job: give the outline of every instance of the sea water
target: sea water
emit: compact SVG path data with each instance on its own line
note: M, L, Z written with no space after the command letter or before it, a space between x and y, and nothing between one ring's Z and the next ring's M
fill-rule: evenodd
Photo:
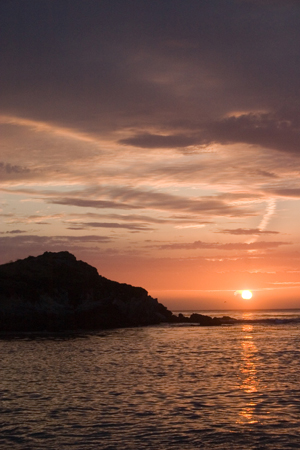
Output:
M168 325L110 330L96 333L76 335L25 335L5 337L0 340L1 356L0 400L1 418L0 449L52 449L92 449L121 450L214 449L300 449L300 311L260 311L250 312L209 312L213 316L230 315L246 321L237 324L218 327L201 327L190 324Z

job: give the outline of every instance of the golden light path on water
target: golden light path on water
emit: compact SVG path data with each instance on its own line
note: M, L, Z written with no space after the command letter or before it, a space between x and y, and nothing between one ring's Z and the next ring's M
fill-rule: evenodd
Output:
M241 382L240 389L249 395L249 400L240 412L241 420L242 422L246 422L252 424L258 422L254 417L255 408L257 403L256 402L251 394L256 394L258 390L258 384L256 364L256 357L257 349L255 344L253 341L253 325L249 324L245 324L242 329L245 334L241 343L242 351L242 363L240 368L241 376ZM249 319L252 314L244 314L242 319Z

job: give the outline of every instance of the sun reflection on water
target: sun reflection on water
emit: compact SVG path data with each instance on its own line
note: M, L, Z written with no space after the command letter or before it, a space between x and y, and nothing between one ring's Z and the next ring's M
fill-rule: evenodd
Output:
M249 324L245 324L242 328L243 334L241 345L241 358L242 362L240 367L241 379L240 389L246 394L246 403L239 412L240 416L239 423L246 423L253 424L259 422L255 417L255 409L257 405L257 394L259 387L259 381L257 375L257 348L253 340L253 325ZM244 314L243 319L247 320L251 319L251 313Z

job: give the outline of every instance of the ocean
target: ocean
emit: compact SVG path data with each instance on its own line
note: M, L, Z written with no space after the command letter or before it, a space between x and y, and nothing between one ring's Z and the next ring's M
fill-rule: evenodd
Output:
M156 326L108 330L95 333L3 336L0 341L1 351L0 405L1 411L0 448L25 450L62 449L139 450L246 449L283 450L300 449L300 310L286 311L203 311L202 313L217 317L227 315L244 320L239 323L217 327L202 327L189 324L163 324Z

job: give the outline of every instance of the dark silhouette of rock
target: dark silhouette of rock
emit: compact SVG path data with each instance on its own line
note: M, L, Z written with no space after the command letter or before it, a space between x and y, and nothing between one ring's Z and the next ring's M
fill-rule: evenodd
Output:
M220 319L221 323L224 324L234 324L240 322L238 319L233 318L229 316L222 316Z
M234 323L234 319L226 316L220 319L194 313L187 317L180 313L177 317L163 305L149 295L145 289L112 281L100 276L95 268L84 262L76 260L75 256L67 252L47 252L37 257L30 256L23 260L0 265L0 332L43 331L90 330L108 328L151 325L163 322L171 323L196 324L203 326L213 326Z
M185 316L181 313L180 312L177 316L173 315L170 320L171 322L176 323L186 323L197 324L201 326L219 326L223 324L224 323L221 319L217 318L213 318L209 316L200 314L198 313L192 313L189 317Z
M221 320L217 318L213 318L209 316L196 313L192 313L190 317L190 322L199 323L200 325L207 326L218 326L222 324Z
M162 322L170 322L173 313L154 298L150 297L145 289L111 281L99 275L95 268L82 261L77 261L74 255L67 252L56 253L47 252L37 257L30 257L0 266L0 331L55 331L120 327L156 324Z
M174 323L189 323L189 317L185 316L181 313L180 313L177 315L173 314L170 319L169 322Z

